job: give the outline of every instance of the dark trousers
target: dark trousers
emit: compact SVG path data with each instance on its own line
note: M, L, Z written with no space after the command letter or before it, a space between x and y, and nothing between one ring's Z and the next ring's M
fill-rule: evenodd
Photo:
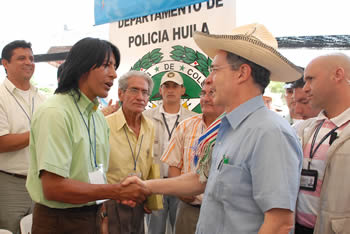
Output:
M32 234L99 234L100 225L97 223L101 220L96 217L100 206L95 205L91 206L86 206L77 208L59 209L50 208L46 206L36 203L34 207L33 214Z
M295 225L295 234L313 234L314 230L313 228L309 228L301 225L297 223Z
M107 210L108 218L108 226L109 234L144 234L144 213L143 204L139 205L138 203L134 208L118 203L113 200L108 200L105 204Z

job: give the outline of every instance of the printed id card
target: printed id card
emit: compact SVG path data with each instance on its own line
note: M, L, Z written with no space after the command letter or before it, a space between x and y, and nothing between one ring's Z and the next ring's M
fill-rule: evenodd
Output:
M312 170L302 169L301 175L300 188L301 189L303 190L314 191L316 190L318 175L318 174L317 170Z

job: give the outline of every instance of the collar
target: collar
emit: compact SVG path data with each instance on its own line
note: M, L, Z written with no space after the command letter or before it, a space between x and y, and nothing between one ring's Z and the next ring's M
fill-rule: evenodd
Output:
M240 105L232 111L231 112L226 114L223 118L224 121L224 119L230 124L233 129L235 129L251 114L257 110L265 107L263 100L262 95L255 96L257 97L252 98Z
M342 126L344 124L349 121L350 113L350 108L347 109L339 115L331 119L330 120L338 127Z
M124 114L122 110L122 107L118 109L119 110L115 112L115 113L110 116L111 117L115 120L112 121L115 123L115 127L116 129L114 130L119 131L122 127L123 129L123 126L127 124L126 121Z
M170 114L168 113L164 110L163 103L160 107L159 111L161 112L159 113ZM179 113L173 113L170 115L181 115L181 109L182 111L181 104L178 112Z
M7 89L12 93L16 92L14 91L16 90L20 90L6 77L4 81L4 84ZM38 89L31 84L30 83L30 89L28 89L34 92L37 92Z
M124 127L124 125L126 125L128 126L123 112L121 107L119 110L112 114L107 117L108 118L113 118L113 122L115 125L115 130L118 131ZM141 129L144 122L147 122L147 126L149 126L149 123L146 118L145 118L143 113L141 113Z
M78 98L78 94L74 91L70 94L73 95L81 112L87 114L85 115L89 115L97 111L99 103L97 99L96 97L92 102L84 93L80 92L81 95L79 101Z
M333 118L329 119L329 121L330 121L336 125L338 127L342 126L344 124L349 121L350 113L350 107L343 112L337 116ZM317 121L328 120L327 116L325 115L324 110L319 113L319 114L316 118Z

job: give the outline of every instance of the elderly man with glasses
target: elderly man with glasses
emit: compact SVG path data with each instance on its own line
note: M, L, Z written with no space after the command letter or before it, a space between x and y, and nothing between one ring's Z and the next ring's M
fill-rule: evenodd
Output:
M142 179L148 179L153 161L154 128L151 120L147 118L142 114L148 102L149 96L153 88L153 81L146 73L138 71L129 71L118 80L118 95L122 105L118 111L108 116L106 119L110 128L110 144L111 150L107 177L108 183L114 184L119 182L129 175L136 175ZM103 212L101 213L103 218L108 219L108 225L109 233L144 233L144 212L150 212L146 204L136 205L135 207L131 207L111 201L107 201L105 205Z

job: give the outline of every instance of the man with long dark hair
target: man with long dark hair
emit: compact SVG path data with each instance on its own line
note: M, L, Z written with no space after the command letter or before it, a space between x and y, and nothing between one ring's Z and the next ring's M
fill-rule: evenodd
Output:
M105 184L105 173L108 169L109 151L109 129L103 115L97 108L98 104L97 97L106 97L117 75L116 71L120 62L120 55L117 47L107 41L91 38L84 38L73 46L66 59L65 63L55 95L39 108L33 118L32 123L30 146L31 165L28 173L27 188L32 198L36 203L34 207L32 233L98 233L99 228L96 222L99 208L97 200L106 199L123 200L128 199L139 203L144 200L147 192L142 186L123 187L119 184Z

